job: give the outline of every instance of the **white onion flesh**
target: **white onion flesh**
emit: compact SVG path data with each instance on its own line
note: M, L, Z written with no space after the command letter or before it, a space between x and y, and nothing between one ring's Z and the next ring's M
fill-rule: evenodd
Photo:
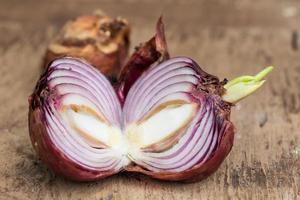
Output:
M151 144L156 143L167 137L170 133L172 133L176 132L182 124L186 124L186 123L193 115L195 107L191 104L185 104L181 106L176 108L167 108L161 111L145 121L138 126L138 134L142 134L142 146L146 146Z
M110 140L110 135L121 135L120 130L117 129L106 124L106 123L99 120L93 116L87 114L75 112L75 111L71 109L67 109L65 112L66 117L71 125L76 129L90 137L95 140L103 142L105 144L109 144ZM120 132L118 133L113 133L115 132Z
M170 105L158 111L148 118L143 120L143 121L133 125L129 125L130 129L126 131L126 134L131 134L130 137L133 138L135 145L141 148L144 148L153 144L159 143L171 137L181 133L182 131L179 130L188 125L194 115L196 109L196 105L192 104L184 104L174 107L173 108L171 103L171 107Z

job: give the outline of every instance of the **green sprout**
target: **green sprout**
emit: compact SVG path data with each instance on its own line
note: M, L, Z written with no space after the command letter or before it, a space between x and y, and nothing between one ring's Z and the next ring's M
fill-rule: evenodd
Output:
M261 80L274 69L273 68L272 66L268 66L270 67L267 67L256 75L254 76L241 76L234 79L225 84L224 87L226 91L222 97L225 101L232 103L236 103L254 92L264 84L265 80Z

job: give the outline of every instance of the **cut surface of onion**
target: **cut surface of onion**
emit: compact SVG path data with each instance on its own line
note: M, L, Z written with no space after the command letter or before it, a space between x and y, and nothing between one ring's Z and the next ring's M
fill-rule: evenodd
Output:
M218 102L220 98L214 98L218 94L213 94L198 88L205 87L208 82L197 64L189 58L179 57L170 59L147 70L131 87L122 107L113 87L103 75L88 64L80 60L72 58L64 58L56 60L50 65L41 79L36 91L38 97L35 101L39 103L46 126L46 134L51 142L60 153L62 157L59 159L67 159L87 170L97 171L103 173L116 173L133 165L137 165L146 170L157 172L177 173L192 169L195 166L203 164L213 156L220 142L219 138L224 134L224 122L228 120L218 113L218 105L225 102Z

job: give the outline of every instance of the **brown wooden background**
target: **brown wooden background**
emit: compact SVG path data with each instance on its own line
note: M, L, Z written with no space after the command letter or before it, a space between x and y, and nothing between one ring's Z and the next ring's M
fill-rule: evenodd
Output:
M0 199L101 199L105 200L118 199L286 199L300 199L300 63L300 43L299 39L300 23L300 0L190 0L170 0L166 1L158 0L72 0L63 1L53 0L0 0L0 176ZM98 7L114 16L122 15L132 23L132 47L152 36L157 18L163 13L171 55L187 55L197 60L204 69L223 78L232 78L238 75L255 73L267 65L274 65L275 69L262 89L242 102L232 110L232 119L236 125L237 131L233 150L217 172L203 182L188 184L159 182L145 177L134 177L122 174L95 183L74 183L52 175L36 158L29 140L27 126L27 99L39 75L39 66L48 41L58 30L65 21L80 14L91 12Z

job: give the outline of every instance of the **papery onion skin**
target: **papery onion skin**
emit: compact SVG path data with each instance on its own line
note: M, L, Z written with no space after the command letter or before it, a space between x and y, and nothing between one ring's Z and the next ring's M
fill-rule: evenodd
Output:
M47 49L44 61L43 68L45 68L53 59L65 56L71 56L85 59L103 73L114 81L117 77L121 68L125 63L128 53L130 28L127 20L120 18L112 18L102 13L98 14L80 16L74 20L66 23L59 33L50 43Z
M148 41L140 45L136 50L131 56L126 64L122 69L118 79L119 84L118 87L117 92L121 101L123 103L125 99L129 90L133 84L141 75L144 72L152 65L158 64L170 58L168 51L164 30L164 25L162 21L162 17L160 17L157 23L156 28L156 34Z

